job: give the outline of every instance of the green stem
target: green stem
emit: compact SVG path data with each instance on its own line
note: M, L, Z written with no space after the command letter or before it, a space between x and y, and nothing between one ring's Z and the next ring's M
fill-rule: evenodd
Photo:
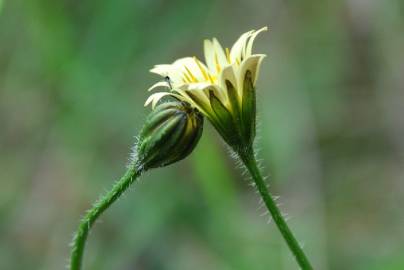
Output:
M273 219L281 233L289 248L293 254L295 258L301 269L306 270L312 270L313 268L309 261L287 224L275 202L268 190L264 180L257 165L255 157L253 151L249 151L239 156L247 168L256 184L258 190L267 208L271 214Z
M88 234L91 228L99 216L113 203L121 196L124 192L140 175L141 171L137 169L134 161L128 168L128 169L124 175L120 180L116 182L110 191L105 195L98 199L91 209L85 215L80 222L79 226L73 240L71 252L70 270L80 270L81 268L84 250L85 245Z

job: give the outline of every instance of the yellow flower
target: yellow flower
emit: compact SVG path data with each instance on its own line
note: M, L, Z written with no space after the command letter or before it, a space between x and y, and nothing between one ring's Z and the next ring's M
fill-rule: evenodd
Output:
M265 54L252 54L252 46L255 38L261 32L267 30L267 26L256 31L252 30L241 35L229 51L228 47L224 50L216 38L204 41L204 53L206 65L195 57L187 57L179 59L171 64L156 65L151 71L167 79L153 85L150 90L162 87L170 88L168 92L160 92L152 94L146 101L145 106L152 104L153 108L162 97L169 95L186 102L200 111L208 118L225 140L229 144L238 148L247 144L251 145L255 135L255 86L261 63Z

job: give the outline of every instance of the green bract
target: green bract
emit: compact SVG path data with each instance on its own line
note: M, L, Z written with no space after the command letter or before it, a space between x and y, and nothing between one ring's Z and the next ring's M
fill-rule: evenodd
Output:
M235 93L234 87L230 81L226 81L226 85L230 98L229 97L230 110L211 92L209 95L210 102L213 112L207 116L210 121L226 142L229 145L238 153L246 151L246 149L251 147L255 138L256 124L256 102L255 91L252 80L251 72L247 70L243 81L242 90L243 99L241 100L237 99L236 96L232 97L231 93Z
M143 170L159 167L166 166L183 159L193 151L199 140L203 129L203 116L195 109L191 107L188 103L179 101L173 101L160 104L154 108L147 118L144 126L139 136L139 140L136 149L138 166Z

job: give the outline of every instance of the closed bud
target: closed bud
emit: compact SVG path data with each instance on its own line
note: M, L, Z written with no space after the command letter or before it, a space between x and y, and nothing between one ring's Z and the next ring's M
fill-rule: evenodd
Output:
M201 136L203 128L203 116L195 109L191 107L188 103L177 101L173 101L160 104L154 108L147 118L144 126L140 133L138 143L136 146L136 152L137 156L136 161L139 167L143 170L165 166L183 159L191 153L197 144Z

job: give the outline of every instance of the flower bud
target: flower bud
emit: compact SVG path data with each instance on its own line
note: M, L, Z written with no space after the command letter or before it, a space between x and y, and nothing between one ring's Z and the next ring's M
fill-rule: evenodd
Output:
M166 166L183 159L191 153L197 144L201 136L203 128L203 116L186 102L174 101L160 104L150 113L143 128L140 133L138 143L136 147L138 166L143 170L153 168Z

